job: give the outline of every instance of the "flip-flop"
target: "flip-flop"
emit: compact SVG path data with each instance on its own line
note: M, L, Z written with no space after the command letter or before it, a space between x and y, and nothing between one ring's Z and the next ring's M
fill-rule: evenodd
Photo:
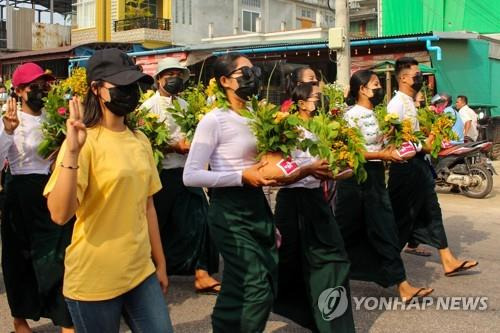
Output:
M196 289L196 293L198 294L207 295L218 295L220 291L215 288L221 285L221 283L217 283L213 285L212 286L200 289Z
M445 274L443 274L447 277L451 277L454 276L459 275L458 273L466 271L472 268L477 266L480 263L478 262L477 262L473 265L466 267L465 267L468 263L472 263L472 261L466 260L462 262L462 264L450 272L445 272Z
M406 247L404 250L404 252L410 254L419 256L428 257L432 255L432 253L423 249L415 248Z
M431 294L434 290L433 288L429 288L421 287L423 288L419 288L419 290L408 299L404 301L406 303L404 304L409 304L412 300L413 299L416 297L420 298L425 297ZM419 294L423 291L427 289L430 289L430 291L426 293L422 294Z

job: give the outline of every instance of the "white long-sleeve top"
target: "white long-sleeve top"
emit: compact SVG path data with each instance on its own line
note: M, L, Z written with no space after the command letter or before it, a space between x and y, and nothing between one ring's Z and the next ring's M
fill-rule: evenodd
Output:
M220 109L215 109L203 117L197 127L184 169L183 180L185 185L191 187L223 187L242 186L242 171L250 167L256 163L256 139L249 127L249 119L241 116L232 110ZM211 170L205 169L209 163Z
M347 121L351 127L355 127L360 130L365 140L365 149L369 152L378 152L382 150L382 135L377 119L373 110L364 107L358 104L357 104L344 113L344 117Z
M420 130L418 121L417 110L414 103L413 98L398 90L395 95L388 104L387 109L388 113L397 114L401 122L406 119L410 119L412 124L413 131L418 131Z
M322 181L312 176L307 176L296 182L288 185L284 186L284 188L303 188L314 189L320 187ZM311 155L309 151L310 150L304 151L297 149L292 152L291 156L294 161L300 166L308 165L318 160L318 158ZM301 128L305 139L317 140L316 136L312 133L304 128Z
M11 174L15 175L38 174L49 174L51 162L44 159L37 152L39 144L42 140L42 135L41 126L44 119L44 113L38 117L18 110L18 116L20 123L12 135L7 134L4 129L3 119L0 119L0 165L6 159L8 160Z
M159 92L156 92L153 96L144 102L141 106L148 109L153 113L158 115L162 121L164 121L168 127L171 143L176 143L185 137L184 136L179 125L175 121L171 114L166 110L170 107L173 107L173 102L172 97L167 97L161 96ZM164 160L162 162L162 169L171 169L184 167L187 157L187 155L180 154L173 152L165 154ZM187 106L187 102L180 98L176 99L184 110Z

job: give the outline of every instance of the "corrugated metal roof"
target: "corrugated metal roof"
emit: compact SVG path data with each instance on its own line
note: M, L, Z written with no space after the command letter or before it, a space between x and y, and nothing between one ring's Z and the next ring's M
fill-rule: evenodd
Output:
M72 46L67 46L55 48L39 50L24 51L7 54L3 55L0 57L0 61L5 60L16 58L20 58L33 57L33 56L50 54L63 53L69 52L78 46L70 45Z

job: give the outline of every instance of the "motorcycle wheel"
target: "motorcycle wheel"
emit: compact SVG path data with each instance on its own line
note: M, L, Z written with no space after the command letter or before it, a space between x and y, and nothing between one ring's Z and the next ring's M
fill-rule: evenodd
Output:
M475 164L470 167L470 175L478 180L480 179L479 183L475 186L465 187L461 187L462 191L467 197L480 199L485 197L491 192L493 185L493 179L491 174L489 170L484 167L485 166Z

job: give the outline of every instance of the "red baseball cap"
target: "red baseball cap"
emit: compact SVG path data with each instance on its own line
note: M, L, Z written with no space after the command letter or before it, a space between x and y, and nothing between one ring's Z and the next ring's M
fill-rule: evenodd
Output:
M21 85L28 84L38 79L43 77L48 81L52 81L56 79L52 75L47 73L38 65L34 63L25 63L25 64L18 66L14 72L12 78L12 83L15 89Z

